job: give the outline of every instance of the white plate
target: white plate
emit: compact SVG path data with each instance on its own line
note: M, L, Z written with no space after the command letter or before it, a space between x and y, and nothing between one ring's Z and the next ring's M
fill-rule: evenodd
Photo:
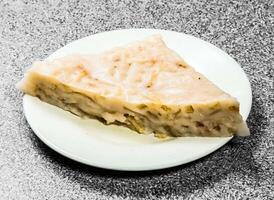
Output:
M39 138L50 147L61 154L72 159L86 164L103 168L119 170L152 170L165 168L182 164L198 159L209 154L222 146L232 138L178 138L167 141L163 141L156 139L151 136L140 135L126 128L112 125L106 126L95 120L84 120L60 109L42 102L36 98L26 95L24 97L24 110L27 120L34 131ZM240 112L245 120L250 112L252 97L250 84L247 77L244 72L236 61L224 52L211 44L195 37L180 33L170 31L150 29L130 29L111 31L89 36L73 42L58 50L47 59L52 59L72 53L95 53L136 40L139 40L149 35L157 33L162 35L164 40L170 48L177 52L191 65L197 70L202 73L222 89L238 99L240 102Z

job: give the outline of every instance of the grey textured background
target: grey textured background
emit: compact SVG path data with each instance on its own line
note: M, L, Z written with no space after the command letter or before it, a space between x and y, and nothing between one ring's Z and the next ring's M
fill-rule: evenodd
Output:
M0 103L0 199L101 199L118 198L185 199L273 199L274 153L274 116L274 92L273 81L274 67L273 44L274 6L273 1L234 1L218 0L208 1L204 0L198 1L120 1L116 0L108 1L37 1L15 1L1 0L0 5ZM207 157L186 165L154 172L145 172L132 173L108 171L79 164L61 156L44 145L34 134L28 125L22 111L22 94L15 89L14 84L21 79L25 69L36 59L43 59L59 48L71 41L96 33L109 30L134 27L139 28L157 28L173 30L194 35L214 44L227 52L239 62L249 77L252 85L253 95L253 104L251 113L248 119L248 123L251 130L251 136L247 138L236 138L220 149Z

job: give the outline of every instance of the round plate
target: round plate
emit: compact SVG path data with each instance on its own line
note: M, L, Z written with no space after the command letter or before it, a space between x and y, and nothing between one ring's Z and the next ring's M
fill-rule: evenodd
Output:
M232 138L205 138L201 137L193 138L188 137L184 138L176 138L164 141L153 137L152 135L140 135L126 128L113 125L106 126L95 120L87 120L81 119L59 108L40 101L40 99L25 95L23 103L25 115L31 127L39 138L51 148L63 155L79 162L98 167L110 169L134 171L145 170L152 170L165 168L183 164L200 158L209 154L222 146ZM237 62L227 54L218 48L211 44L195 37L181 33L163 30L147 29L128 29L106 32L89 36L73 42L58 50L47 59L52 59L72 53L96 53L143 38L152 34L161 34L167 45L178 53L192 66L225 91L235 97L240 101L240 112L245 120L250 112L252 97L250 84L246 75Z

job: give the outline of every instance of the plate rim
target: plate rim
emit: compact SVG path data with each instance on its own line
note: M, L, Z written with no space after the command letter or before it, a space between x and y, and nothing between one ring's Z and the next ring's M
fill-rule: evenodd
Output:
M201 155L196 155L196 157L190 160L183 162L180 160L174 163L168 163L165 165L158 166L154 166L143 168L142 167L138 168L134 167L135 168L125 168L121 167L119 168L105 165L101 165L95 162L91 162L91 160L87 160L67 152L63 150L63 149L48 141L30 122L30 118L29 114L26 110L26 103L28 94L23 95L23 111L29 125L37 137L44 143L49 147L58 153L65 157L75 161L83 164L110 170L125 171L147 171L158 170L173 167L191 162L207 156L214 152L223 146L234 137L227 137L227 140L218 143L215 147L210 149L206 152ZM169 30L159 29L134 28L133 28L131 29L120 29L102 32L90 35L70 42L64 46L58 49L47 57L46 60L53 54L58 51L62 49L66 46L83 39L86 39L95 35L106 33L121 31L159 31L170 32L178 34L182 34L186 36L194 38L204 42L212 47L216 49L224 55L227 56L234 61L242 72L247 82L250 96L249 101L250 103L248 107L248 113L246 117L243 116L244 120L247 119L251 109L252 103L252 91L250 82L247 75L243 69L237 61L223 50L216 46L200 38L184 33Z

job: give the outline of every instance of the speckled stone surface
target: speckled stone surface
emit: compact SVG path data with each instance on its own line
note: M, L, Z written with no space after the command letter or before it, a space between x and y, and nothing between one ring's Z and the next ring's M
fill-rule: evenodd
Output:
M274 38L274 5L273 1L234 1L218 0L208 1L204 0L186 1L131 1L127 0L95 1L61 1L57 0L43 1L15 1L1 0L0 5L0 150L0 199L124 199L261 199L274 199L274 96L274 58L273 54L274 46L273 42ZM59 48L71 41L96 33L109 30L134 27L139 28L156 28L174 30L194 35L214 44L227 52L239 62L250 79L253 93L253 105L248 121L251 132L251 136L247 138L236 138L214 153L204 158L186 165L180 166L170 169L153 172L139 172L135 173L107 171L83 165L63 157L51 150L38 139L32 131L26 121L22 109L22 94L15 89L14 84L21 79L26 68L36 59L43 59Z

